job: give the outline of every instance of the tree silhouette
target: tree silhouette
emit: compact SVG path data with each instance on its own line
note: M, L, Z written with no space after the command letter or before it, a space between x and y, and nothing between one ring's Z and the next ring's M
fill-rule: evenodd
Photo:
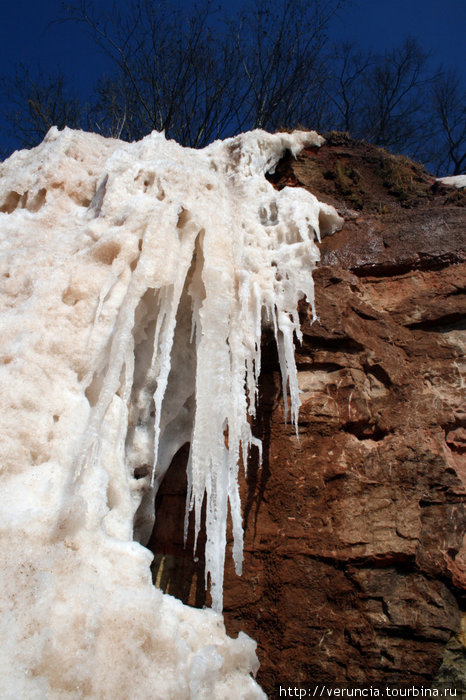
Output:
M80 23L111 60L112 71L97 79L89 105L79 100L62 75L48 76L21 65L13 77L4 77L0 87L8 105L3 116L21 146L36 145L52 125L82 128L129 141L139 139L153 130L163 131L184 145L201 148L216 138L229 136L256 127L267 129L307 127L323 131L342 130L398 153L425 160L437 173L461 172L465 165L465 95L459 72L431 69L428 56L416 41L409 37L399 46L378 56L347 43L332 47L328 38L330 21L348 0L252 0L233 18L227 16L209 0L185 12L165 0L131 0L124 5L115 1L111 13L102 13L97 2L84 1L68 6L61 20Z

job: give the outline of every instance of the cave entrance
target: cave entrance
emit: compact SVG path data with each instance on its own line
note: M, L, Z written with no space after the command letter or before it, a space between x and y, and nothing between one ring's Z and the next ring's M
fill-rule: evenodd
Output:
M151 568L153 582L156 587L180 600L185 604L200 608L210 604L210 597L205 588L205 559L204 555L206 535L205 526L205 507L203 507L201 527L195 553L194 550L194 514L190 513L186 547L184 543L184 526L187 490L187 463L189 455L189 443L185 443L175 455L160 485L155 501L156 518L150 539L145 546L153 552L154 558Z

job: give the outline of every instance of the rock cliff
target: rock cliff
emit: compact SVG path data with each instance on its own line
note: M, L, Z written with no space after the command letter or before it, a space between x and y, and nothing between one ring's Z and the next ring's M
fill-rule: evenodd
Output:
M296 186L307 188L321 200L335 206L346 221L342 231L322 241L320 263L315 278L318 321L313 323L310 311L304 303L300 309L304 339L296 349L302 403L297 434L285 421L278 364L272 340L264 334L259 416L252 431L262 439L265 453L261 469L254 451L242 487L245 533L245 559L242 578L235 575L228 555L224 594L226 627L233 636L241 629L257 640L261 667L257 679L271 696L279 684L327 681L415 683L437 680L464 682L466 627L464 614L466 585L465 500L466 491L465 312L466 255L464 237L466 193L436 182L417 164L334 134L321 149L308 148L297 158L285 157L270 178L277 188ZM156 525L152 540L155 579L161 587L195 606L204 605L202 539L193 563L191 547L183 548L186 447L176 456L158 496Z

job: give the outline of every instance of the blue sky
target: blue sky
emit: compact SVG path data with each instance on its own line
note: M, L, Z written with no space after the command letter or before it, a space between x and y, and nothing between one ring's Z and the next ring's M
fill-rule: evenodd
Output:
M392 47L397 44L408 34L417 38L425 50L432 52L432 56L435 61L450 66L464 66L466 62L465 38L466 34L466 2L459 0L358 0L334 21L335 38L346 37L376 51Z
M364 48L380 51L399 44L408 33L417 38L425 50L432 52L432 62L459 68L464 71L466 60L465 42L466 30L466 0L347 0L347 7L332 22L329 40L333 41L354 40ZM45 72L60 70L75 84L83 95L91 88L95 78L106 68L107 60L84 32L83 28L72 23L53 23L63 13L61 0L14 0L3 5L0 27L0 73L4 75L12 72L17 62L34 65L40 62ZM233 12L235 5L231 2L223 2L223 8ZM111 0L98 0L109 7ZM189 6L189 0L182 0L182 4Z

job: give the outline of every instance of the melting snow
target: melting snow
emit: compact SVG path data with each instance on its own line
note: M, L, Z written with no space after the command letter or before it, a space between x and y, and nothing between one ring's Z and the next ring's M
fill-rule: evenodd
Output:
M466 187L466 175L458 175L454 176L448 176L436 179L444 184L448 185L453 186L459 189L462 189Z
M335 210L301 189L275 190L264 177L288 148L294 155L305 146L324 142L314 131L271 135L258 130L199 150L185 149L156 132L133 145L89 134L53 128L38 148L16 153L1 166L0 225L2 446L0 531L3 541L2 639L9 639L0 662L0 689L18 697L160 697L201 697L262 697L249 672L255 671L254 643L244 635L233 641L225 635L221 618L215 612L190 609L150 585L150 553L144 548L153 528L155 494L175 454L184 443L190 442L187 513L194 509L196 532L200 529L202 503L206 501L206 578L210 575L213 608L221 612L227 516L231 512L236 572L241 573L243 534L237 474L251 447L261 448L249 427L257 405L261 331L267 325L275 330L286 406L296 426L299 401L293 337L301 338L296 303L305 296L313 305L312 271L319 256L314 237L335 231L342 223Z

